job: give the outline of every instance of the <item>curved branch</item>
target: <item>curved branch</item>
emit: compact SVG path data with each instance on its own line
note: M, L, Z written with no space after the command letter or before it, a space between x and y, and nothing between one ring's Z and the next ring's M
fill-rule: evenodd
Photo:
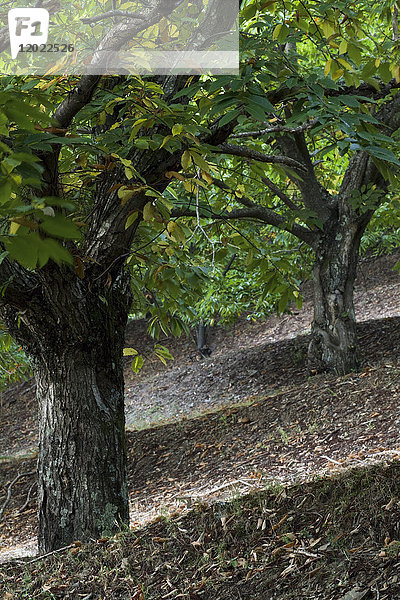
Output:
M245 196L237 197L234 190L223 181L224 180L213 179L212 183L221 190L229 192L235 195L235 199L239 202L245 206L250 208L256 206L256 204Z
M129 11L117 10L113 10L108 12L97 15L93 17L89 17L81 18L81 22L85 24L89 23L89 24L115 17L122 17L130 19L134 19L145 20L144 16L137 13L130 13Z
M283 135L276 139L276 143L285 156L302 164L303 170L295 169L295 175L289 173L288 176L301 192L302 200L306 208L315 212L323 223L328 221L335 206L335 200L317 179L305 138L304 132Z
M264 176L260 178L264 184L279 198L280 198L289 209L293 210L297 210L300 208L283 192L268 178L269 177Z
M310 129L319 122L319 118L315 118L311 120L306 122L299 126L295 127L288 127L284 125L278 125L270 127L255 131L244 132L238 133L231 135L231 138L242 138L251 137L255 138L260 137L266 135L277 133L299 133L308 129Z
M204 218L211 218L225 221L239 219L255 219L269 225L278 227L294 235L302 241L315 248L319 237L317 231L312 231L296 223L288 225L285 217L276 213L270 209L261 206L255 205L252 207L241 209L234 209L230 212L226 211L222 213L215 213L211 208L204 206L201 207L201 211L205 211L209 214L201 214L200 216ZM171 213L171 218L188 217L196 217L196 212L190 209L174 209Z
M217 151L223 153L242 157L266 163L277 164L282 164L298 170L306 172L306 167L298 161L286 156L268 155L253 149L238 145L223 143L218 146Z
M54 113L54 117L58 122L61 128L67 128L71 123L76 114L89 103L100 81L101 77L100 75L89 75L83 76L73 90L57 108Z
M298 210L299 208L294 202L271 181L268 177L264 176L265 177L261 177L262 182L277 196L283 201L285 205L292 210ZM236 197L234 190L227 185L223 180L213 179L212 184L224 191L228 191L235 195L235 199L242 204L247 207L253 207L258 205L245 196Z

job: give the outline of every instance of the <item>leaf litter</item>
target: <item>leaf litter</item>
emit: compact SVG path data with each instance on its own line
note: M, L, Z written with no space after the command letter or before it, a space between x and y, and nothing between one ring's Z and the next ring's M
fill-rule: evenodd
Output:
M264 573L265 567L242 570L262 551L252 546L245 518L247 493L250 503L277 486L286 486L273 493L273 504L279 506L280 499L297 493L295 504L300 516L307 511L316 475L326 482L348 477L346 469L353 467L353 473L376 473L378 478L388 471L397 476L397 461L400 456L399 405L400 313L397 308L399 277L390 270L397 257L390 257L367 264L365 276L357 291L358 310L370 320L359 324L362 370L344 377L322 376L308 378L305 367L305 351L307 344L304 325L310 318L309 306L281 321L272 316L261 326L239 322L234 333L220 329L213 333L216 349L209 360L194 363L188 359L187 340L177 340L174 365L167 367L148 365L140 376L127 375L127 416L132 415L128 433L130 498L133 530L146 532L153 527L151 540L157 560L163 555L169 538L168 523L215 519L217 507L223 514L218 517L223 533L235 521L246 530L243 548L248 544L248 556L234 556L222 575L225 587L236 591L235 577L241 572L247 587L244 595L226 597L246 597L253 585L253 573ZM319 521L314 514L313 535L306 541L290 526L292 513L281 514L273 508L257 517L255 532L271 532L274 543L266 553L277 562L287 561L273 581L292 579L316 569L333 547L346 544L346 556L376 558L383 563L397 559L396 543L400 535L389 524L371 550L371 535L355 541L365 518L377 537L374 520L360 499L360 511L350 529L351 535L345 530L328 540L320 535L330 528L331 516L318 504ZM22 407L21 435L11 426L10 453L0 466L1 506L9 485L21 471L30 471L35 459L28 452L35 452L34 404L28 382L22 385L20 395L11 390L1 409L12 426L12 415ZM4 558L10 558L10 547L30 541L29 552L33 549L36 515L34 498L23 508L33 478L21 478L15 485L1 525L0 540ZM207 574L193 575L196 589L177 592L171 577L164 580L165 592L154 583L159 595L146 595L142 597L225 597L208 595L207 587L213 579L206 576L217 569L215 557ZM343 594L330 596L321 590L315 595L293 596L308 598L374 598L372 586L359 588L350 572ZM176 559L184 565L192 549L203 548L206 533L199 531L187 548L175 543ZM379 509L385 518L398 509L399 492L394 479L392 491ZM112 598L139 597L145 593L137 587L131 596L104 596ZM289 591L280 596L271 591L262 598L290 598ZM396 562L390 586L396 583L398 566ZM335 559L339 570L346 567L340 557ZM384 318L378 320L381 305L385 307ZM138 323L132 325L131 335L137 335ZM142 345L152 343L142 335ZM211 536L210 547L219 541ZM136 414L132 408L137 399ZM151 580L150 572L142 566Z

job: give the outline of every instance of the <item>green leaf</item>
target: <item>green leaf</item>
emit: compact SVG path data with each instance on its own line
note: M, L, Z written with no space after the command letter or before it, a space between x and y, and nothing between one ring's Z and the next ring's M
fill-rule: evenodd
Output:
M274 29L272 37L273 40L277 40L278 42L282 42L285 40L289 33L289 28L284 24L278 24Z
M185 170L189 169L191 162L191 155L189 151L187 150L185 150L182 155L181 160L181 164L183 169Z
M210 166L204 159L201 155L196 152L192 150L191 152L191 156L193 159L194 163L204 171L209 173L210 167Z
M350 59L354 62L356 66L360 66L362 59L361 53L359 48L355 45L353 43L349 43L348 46L347 52Z
M212 108L208 110L209 115L212 116L217 113L223 111L227 108L233 105L238 105L238 99L235 95L229 94L225 94L220 100L213 102Z
M155 352L157 356L165 366L167 360L174 360L174 358L170 352L165 346L156 343L155 348Z
M186 239L185 235L181 227L174 221L170 221L167 225L167 230L170 235L173 239L179 243L185 243Z
M173 125L172 130L172 135L175 136L179 135L184 130L184 126L181 124L177 123Z
M230 122L240 115L241 111L239 109L235 109L235 110L228 111L225 115L224 114L220 120L219 119L218 125L221 127L226 124Z
M8 118L13 121L19 126L27 130L35 130L35 124L45 121L49 121L48 117L36 107L31 105L27 102L25 102L13 97L8 103L4 105L2 109Z
M270 101L264 96L254 95L252 95L248 97L249 102L256 104L260 106L266 110L268 112L274 112L274 108Z
M189 98L195 95L195 94L200 88L200 84L198 83L193 84L193 85L186 87L175 94L174 99L174 100L184 96Z
M386 62L379 64L378 70L378 74L381 78L384 83L388 83L390 82L392 78L392 74L390 66L390 63Z
M136 356L138 355L138 351L130 347L127 347L123 349L123 356Z
M121 200L121 205L124 206L128 200L129 200L135 195L136 191L125 186L121 186L118 190L118 196Z
M45 238L40 240L37 248L38 254L38 261L39 267L43 267L51 258L55 263L60 264L67 263L65 264L73 265L74 263L72 256L66 248L62 246L60 242L50 238Z
M79 240L82 236L77 226L72 221L72 220L60 214L55 214L55 216L43 216L40 225L41 230L50 235L56 237L63 239L68 239Z
M142 149L148 149L149 147L149 142L146 140L141 138L137 138L134 143L137 148Z
M400 161L396 157L392 151L386 148L375 146L368 146L364 149L370 154L381 160L400 166Z
M129 228L137 219L139 214L138 211L134 211L128 216L125 225L125 230Z
M138 373L142 367L144 362L143 359L144 358L140 355L137 355L132 362L131 365L132 370L136 373Z
M360 104L356 97L354 96L348 95L344 95L339 97L339 100L343 105L355 108L359 108Z
M31 269L35 269L38 260L37 241L34 235L24 234L11 236L10 238L4 240L4 245L9 254L10 258L17 261L24 267Z
M254 1L244 8L241 12L241 13L244 18L244 19L249 20L256 14L257 10L257 5Z
M4 180L4 181L0 183L0 204L4 204L9 201L11 193L12 185L10 180Z
M155 214L154 208L152 202L148 202L144 207L143 212L143 217L144 221L150 221L154 218Z
M289 296L289 292L288 290L284 292L280 298L278 304L278 313L281 314L283 313L286 308L288 304Z
M247 110L251 116L252 116L259 121L264 122L266 119L266 115L265 111L260 105L250 102L249 102L247 106Z
M369 80L369 78L377 73L377 68L375 63L375 59L370 59L366 64L362 70L361 73L361 77L365 80Z

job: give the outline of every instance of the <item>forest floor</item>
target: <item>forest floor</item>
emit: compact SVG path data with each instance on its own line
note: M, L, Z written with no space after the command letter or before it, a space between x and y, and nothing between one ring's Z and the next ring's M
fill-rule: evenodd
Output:
M173 568L165 575L161 562L156 569L163 577L159 587L141 570L141 575L155 591L146 595L139 585L125 595L104 595L104 598L279 598L293 597L281 582L298 577L297 585L313 568L325 573L318 559L334 548L340 555L329 555L329 560L341 565L331 591L314 595L305 589L298 598L342 598L346 600L400 597L399 518L400 400L400 275L392 269L399 255L361 262L356 290L361 371L340 378L329 375L308 376L305 363L311 314L310 288L306 285L304 307L280 318L271 315L262 323L252 323L243 318L230 328L214 327L209 344L214 351L208 359L197 361L192 339L160 340L174 354L174 361L164 367L152 353L153 342L146 334L144 322L133 322L128 326L126 345L136 347L147 359L140 375L135 375L126 364L126 416L128 433L129 475L132 527L138 539L149 539L154 560L186 563L192 551L201 551L203 567L196 567L198 589L184 589L172 583L177 576ZM7 391L0 401L0 512L10 494L0 525L0 562L36 553L35 459L37 451L36 408L33 383L28 381ZM268 575L282 587L282 595L258 595L272 589L264 586L256 553L277 558ZM185 531L191 540L173 560L170 548L161 560L171 539L170 527ZM233 538L228 521L246 533L249 551L253 546L254 558L243 554L244 539ZM211 595L204 571L210 560L219 574ZM225 541L234 555L227 559L225 545L216 559L210 549L213 539ZM60 590L65 595L30 595L34 598L85 597L83 591L75 587L76 594ZM387 570L370 574L359 566L367 559ZM350 545L343 554L338 541L344 536ZM371 483L367 489L359 490L362 477ZM201 523L205 534L192 539ZM94 591L89 591L86 598L103 598ZM307 495L306 511L299 510ZM375 503L379 511L368 513ZM116 542L120 558L122 542ZM307 544L299 529L306 531ZM123 546L127 553L132 540Z

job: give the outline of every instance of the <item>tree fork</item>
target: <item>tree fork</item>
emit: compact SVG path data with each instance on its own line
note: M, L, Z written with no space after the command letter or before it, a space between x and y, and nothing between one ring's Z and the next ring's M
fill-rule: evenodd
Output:
M362 235L368 220L365 218L352 220L348 210L330 225L326 225L318 246L312 276L314 291L314 315L311 333L311 339L308 350L308 361L310 373L332 372L341 376L358 368L356 325L353 297L353 291L356 274L359 247Z

